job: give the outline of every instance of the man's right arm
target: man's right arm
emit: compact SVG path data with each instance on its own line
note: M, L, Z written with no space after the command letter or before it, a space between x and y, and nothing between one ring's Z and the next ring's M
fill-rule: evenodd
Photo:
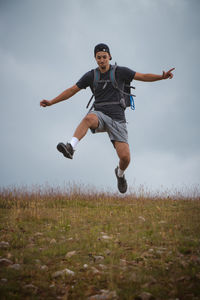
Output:
M40 106L44 107L49 106L50 106L57 103L68 99L74 95L79 91L80 91L80 89L76 84L71 87L62 92L62 93L53 99L52 100L48 100L44 99L40 102Z

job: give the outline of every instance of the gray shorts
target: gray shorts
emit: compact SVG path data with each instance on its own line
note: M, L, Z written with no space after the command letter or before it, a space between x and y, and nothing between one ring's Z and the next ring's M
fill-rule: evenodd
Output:
M114 120L108 116L103 113L99 111L92 111L87 114L94 114L98 117L99 125L97 129L91 129L91 132L94 133L107 132L112 143L115 141L124 142L128 144L128 133L126 123L122 121L118 121Z

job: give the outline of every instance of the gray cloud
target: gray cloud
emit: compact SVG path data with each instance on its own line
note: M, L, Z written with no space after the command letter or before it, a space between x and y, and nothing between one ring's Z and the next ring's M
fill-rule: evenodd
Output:
M118 64L127 66L139 72L161 73L165 69L176 66L174 80L151 83L136 82L136 112L127 111L130 144L132 155L132 162L126 174L130 184L146 184L153 187L198 183L200 179L199 134L199 115L198 78L200 45L199 34L200 23L199 19L200 5L199 1L180 0L176 1L134 1L129 0L75 1L9 1L0 2L0 36L1 40L0 53L1 68L0 111L1 144L0 171L1 185L42 183L47 182L61 184L66 181L82 182L115 189L116 184L113 171L117 163L117 158L106 134L93 135L89 133L79 145L73 161L64 160L56 150L57 142L70 140L74 130L86 112L85 107L90 96L90 90L82 91L69 100L46 109L39 108L39 101L44 98L50 99L74 83L87 71L96 66L93 56L93 48L97 42L109 43L113 58Z

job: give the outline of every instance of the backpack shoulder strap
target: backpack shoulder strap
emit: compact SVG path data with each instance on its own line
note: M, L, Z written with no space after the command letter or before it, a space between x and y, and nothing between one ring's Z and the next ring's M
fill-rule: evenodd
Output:
M117 64L115 61L115 65L111 65L110 74L110 80L114 88L118 88L118 83L117 85L116 77L115 73L116 73Z
M98 85L98 83L100 79L100 72L98 68L94 69L93 70L94 77L93 82L93 91L92 91L93 93L86 107L87 108L88 108L95 94L95 91Z
M94 74L93 87L94 93L96 89L99 81L100 79L100 73L99 68L97 68L93 70Z

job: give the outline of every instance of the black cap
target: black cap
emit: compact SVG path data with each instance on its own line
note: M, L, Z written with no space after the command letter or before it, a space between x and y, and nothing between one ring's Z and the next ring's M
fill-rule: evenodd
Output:
M106 44L102 43L101 43L97 45L96 45L94 49L94 55L96 58L96 53L101 51L106 52L110 55L111 59L110 57L111 60L113 58L111 57L109 48Z

